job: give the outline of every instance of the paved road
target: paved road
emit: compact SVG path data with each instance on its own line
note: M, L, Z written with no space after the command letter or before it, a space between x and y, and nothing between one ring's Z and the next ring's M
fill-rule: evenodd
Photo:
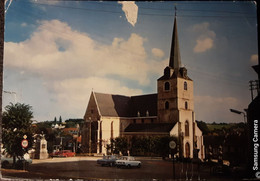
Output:
M48 174L52 178L57 178L66 176L67 178L102 179L145 179L143 178L152 179L168 179L172 178L172 169L170 170L168 169L172 168L170 162L159 160L142 160L142 168L131 168L131 169L111 167L103 167L96 164L96 159L86 158L63 158L59 160L59 158L55 158L55 160L49 160L49 162L34 163L29 169L29 172L39 172L43 174Z
M97 157L76 157L72 158L58 158L43 160L34 160L32 165L30 165L28 172L16 172L6 171L2 172L3 176L26 178L41 179L71 179L90 179L94 180L103 179L150 179L148 180L157 179L161 180L164 179L172 179L174 175L173 174L173 169L172 162L164 161L160 159L138 158L142 163L142 167L140 168L123 169L114 167L103 167L96 164ZM175 163L175 178L178 179L186 180L186 178L190 179L191 177L196 181L198 177L202 180L206 178L209 180L231 180L225 178L213 177L209 175L209 169L204 167L200 167L200 175L198 175L198 169L197 165L186 164L180 163Z

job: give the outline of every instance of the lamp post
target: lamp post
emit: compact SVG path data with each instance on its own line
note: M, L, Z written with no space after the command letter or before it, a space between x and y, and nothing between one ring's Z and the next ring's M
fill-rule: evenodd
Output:
M244 123L246 123L246 113L244 113L244 112L233 109L230 109L231 112L238 114L243 114L244 119Z

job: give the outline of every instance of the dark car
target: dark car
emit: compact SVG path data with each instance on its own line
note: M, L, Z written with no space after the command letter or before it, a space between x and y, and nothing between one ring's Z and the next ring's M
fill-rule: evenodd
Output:
M115 166L115 164L116 160L120 159L116 156L114 155L106 155L105 157L104 155L102 159L98 159L97 162L97 164L100 164L102 166Z

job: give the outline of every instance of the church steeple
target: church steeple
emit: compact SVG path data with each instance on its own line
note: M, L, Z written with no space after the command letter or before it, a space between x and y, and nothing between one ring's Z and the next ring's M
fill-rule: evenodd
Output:
M181 58L180 54L178 38L177 27L177 26L176 9L175 7L175 13L174 24L172 38L171 50L170 54L169 67L173 68L178 70L180 68L181 64Z

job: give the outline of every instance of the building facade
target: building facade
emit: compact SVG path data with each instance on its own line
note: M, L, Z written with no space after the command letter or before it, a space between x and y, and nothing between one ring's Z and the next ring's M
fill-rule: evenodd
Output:
M84 116L85 124L82 135L82 144L86 149L87 152L96 153L106 153L106 146L110 139L121 136L129 137L136 136L169 135L178 137L181 143L182 156L192 158L194 149L199 149L198 158L205 159L202 131L199 129L195 120L193 88L193 82L188 76L186 67L181 67L181 59L179 47L177 28L177 22L175 16L174 24L170 57L169 64L164 70L163 76L160 77L157 81L157 93L148 95L132 96L117 95L98 93L92 91L86 111Z

